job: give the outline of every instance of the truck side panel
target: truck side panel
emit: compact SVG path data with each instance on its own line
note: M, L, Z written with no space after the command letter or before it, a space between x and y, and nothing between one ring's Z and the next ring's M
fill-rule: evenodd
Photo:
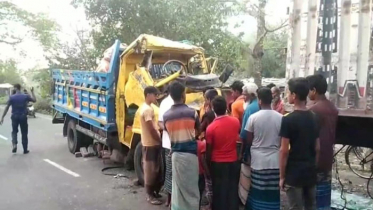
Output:
M89 71L67 70L63 70L59 69L53 70L54 89L53 106L55 110L64 114L67 114L74 118L85 122L90 125L104 130L108 132L116 131L115 118L115 99L114 95L115 87L115 80L119 67L119 51L120 45L119 41L116 41L110 64L110 70L106 73Z

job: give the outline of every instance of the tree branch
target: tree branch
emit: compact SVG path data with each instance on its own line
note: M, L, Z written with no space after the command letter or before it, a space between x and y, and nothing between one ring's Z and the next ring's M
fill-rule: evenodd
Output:
M0 40L0 43L2 43L10 45L15 45L21 43L22 41L20 38L19 40L13 41Z
M268 29L266 25L264 23L264 28L267 33L269 33L274 32L283 28L289 25L288 22L288 20L286 20L283 22L277 27L273 29Z

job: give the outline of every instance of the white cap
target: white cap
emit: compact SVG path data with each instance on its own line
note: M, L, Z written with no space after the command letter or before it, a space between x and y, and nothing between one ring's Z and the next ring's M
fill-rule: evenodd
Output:
M243 86L242 90L243 88L243 94L255 94L255 95L257 94L258 86L254 83L253 83L249 82L251 83L247 83Z

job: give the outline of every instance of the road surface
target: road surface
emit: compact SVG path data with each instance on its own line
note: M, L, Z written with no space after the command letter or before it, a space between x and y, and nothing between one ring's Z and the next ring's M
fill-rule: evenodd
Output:
M0 199L1 209L16 210L22 209L33 210L132 210L146 210L150 209L154 210L167 209L163 206L152 206L147 203L143 188L132 185L135 176L133 172L121 171L130 178L114 178L110 176L106 176L101 173L101 169L107 166L102 160L95 157L89 158L76 158L68 151L66 138L62 137L62 125L52 125L50 117L38 114L36 119L29 119L29 144L30 154L24 155L22 147L20 134L17 154L11 154L11 122L9 117L6 118L4 123L0 128ZM3 110L0 107L0 114Z
M125 174L128 178L116 178L102 174L101 169L110 165L95 157L89 158L76 158L68 151L66 138L62 137L62 125L53 125L49 116L38 114L36 119L29 118L29 144L30 154L24 155L21 143L21 137L19 133L18 154L11 154L11 121L9 115L0 129L0 209L15 210L23 209L32 210L143 210L167 210L165 206L152 206L146 202L144 188L132 185L136 174L123 170L118 172ZM357 177L343 167L343 159L341 156L341 169L340 174L349 192L366 195L366 181ZM282 192L282 203L283 209L287 209L287 202ZM0 111L2 115L2 106Z

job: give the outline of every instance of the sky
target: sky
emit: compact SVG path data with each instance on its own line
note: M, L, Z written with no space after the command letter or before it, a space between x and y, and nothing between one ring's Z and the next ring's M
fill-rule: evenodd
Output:
M60 25L62 33L58 35L61 40L70 41L74 40L74 31L77 29L89 29L89 24L85 16L84 10L81 8L76 9L70 5L71 0L9 0L26 10L33 13L44 13L54 20ZM22 70L26 70L34 68L43 68L47 67L47 63L43 57L43 53L42 49L38 43L30 38L28 38L15 49L9 46L1 45L0 43L0 59L15 59L18 63L18 67ZM250 16L246 15L241 15L229 18L230 25L228 30L237 35L241 32L245 33L244 39L246 40L254 34L256 30L256 20ZM283 20L287 18L286 13L290 0L269 0L265 11L268 15L266 21L273 25L279 24ZM15 25L13 30L19 33L23 32L22 27ZM234 28L235 23L244 21L240 28Z

